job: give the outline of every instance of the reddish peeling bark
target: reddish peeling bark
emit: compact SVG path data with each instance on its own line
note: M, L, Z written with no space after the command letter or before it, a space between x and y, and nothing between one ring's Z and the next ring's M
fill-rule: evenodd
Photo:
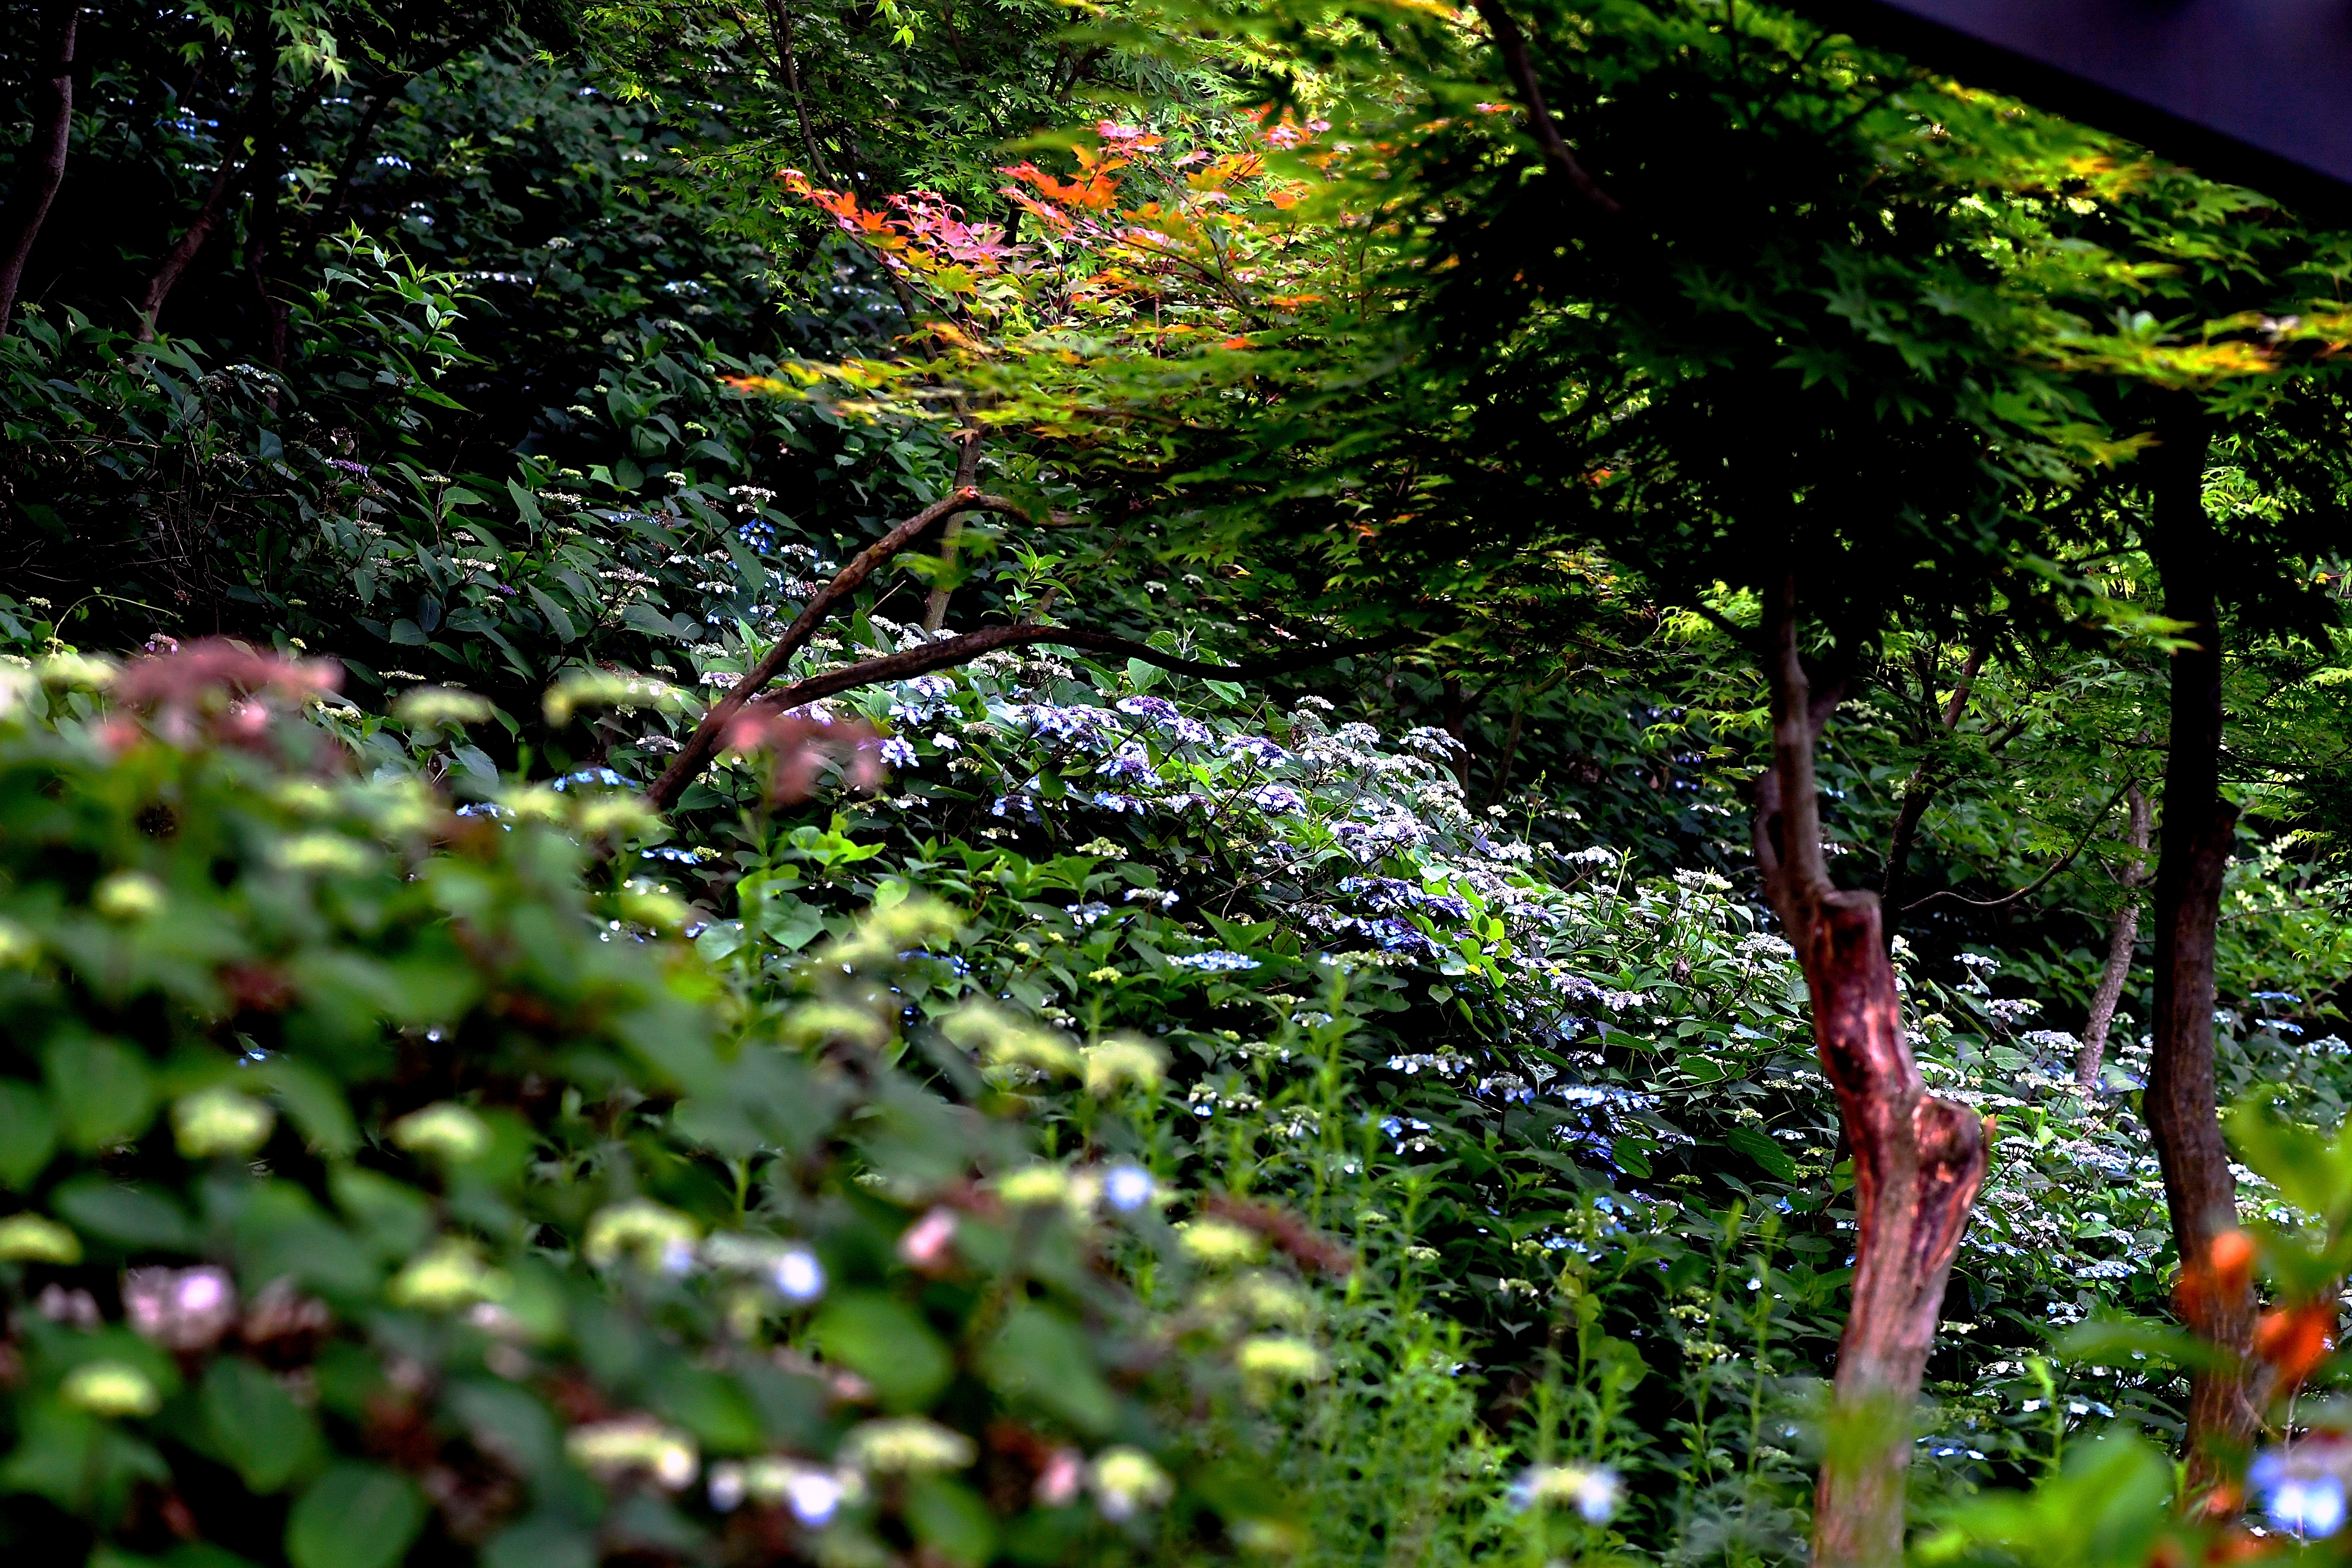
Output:
M1764 653L1771 689L1772 760L1759 787L1754 844L1767 889L1809 983L1818 1054L1837 1095L1844 1137L1853 1153L1857 1238L1852 1303L1837 1361L1830 1435L1817 1485L1813 1544L1815 1568L1892 1568L1903 1561L1906 1477L1912 1449L1911 1416L1937 1328L1952 1259L1985 1172L1984 1123L1970 1108L1928 1096L1909 1047L1874 893L1835 889L1826 872L1814 771L1814 743L1838 700L1836 690L1816 693L1798 649L1793 579L1767 593Z
M53 0L43 9L48 70L40 90L41 107L38 122L26 158L30 169L18 196L18 219L0 260L0 332L4 332L19 294L28 260L66 172L70 139L73 102L73 71L80 0Z
M2173 1231L2184 1268L2179 1304L2191 1329L2242 1360L2252 1349L2255 1303L2243 1272L2211 1268L2214 1239L2237 1226L2236 1188L2217 1118L2214 1058L2215 952L2221 890L2234 839L2235 810L2220 795L2222 647L2215 594L2219 542L2202 500L2202 479L2211 425L2201 410L2185 404L2158 426L2159 446L2150 458L2153 525L2149 542L2166 592L2165 615L2186 625L2185 646L2171 656L2168 748L2154 905L2156 962L2152 1062L2142 1106L2160 1162ZM2192 1493L2221 1480L2253 1439L2261 1422L2243 1372L2233 1365L2193 1373L2185 1446Z

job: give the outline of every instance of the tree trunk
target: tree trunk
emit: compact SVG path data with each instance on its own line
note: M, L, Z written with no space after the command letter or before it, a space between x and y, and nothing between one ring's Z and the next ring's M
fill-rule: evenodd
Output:
M961 437L962 445L952 488L961 490L975 489L983 430L977 423L968 424ZM936 634L942 630L953 590L944 581L930 590L927 596L922 623L925 632ZM963 513L951 513L943 527L939 560L943 572L951 572L957 564Z
M31 174L18 197L20 216L0 260L0 334L5 332L21 289L26 267L56 195L63 182L69 149L73 103L73 69L79 9L79 0L53 0L43 9L49 73L41 89L42 113L27 153Z
M2178 1300L2190 1327L2225 1351L2243 1356L2251 1350L2254 1308L2250 1286L2210 1268L2213 1241L2237 1225L2235 1182L2218 1123L2214 1063L2215 948L2221 891L2234 837L2235 812L2220 795L2222 649L2213 584L2220 567L2216 537L2202 500L2202 476L2211 425L2193 405L2159 422L2160 447L2148 459L2154 489L2151 547L2166 592L2165 615L2186 625L2188 644L2171 656L2168 751L2154 902L2156 956L2152 1063L2142 1107L2158 1155L2183 1274ZM2231 1368L2193 1373L2186 1441L2191 1492L2216 1483L2252 1439L2260 1422L2242 1372Z
M1885 937L1891 951L1903 907L1901 900L1909 859L1924 814L1944 782L1931 756L1920 763L1904 786L1896 821L1882 872L1881 908ZM1957 679L1955 689L1940 716L1940 734L1947 738L1956 731L1990 650L1979 647L1971 649ZM1927 697L1932 701L1932 688Z
M1928 1096L1909 1048L1874 893L1834 889L1826 871L1814 770L1814 743L1838 700L1836 689L1816 694L1797 647L1794 581L1787 578L1766 594L1765 652L1771 691L1772 760L1759 786L1754 845L1768 892L1808 979L1819 1057L1838 1097L1843 1139L1853 1153L1857 1236L1852 1303L1837 1361L1830 1431L1817 1486L1812 1558L1815 1568L1898 1568L1903 1559L1906 1477L1912 1449L1911 1415L1937 1325L1952 1258L1985 1172L1984 1123L1970 1108Z
M2090 1005L2075 1066L2076 1085L2086 1090L2097 1082L2108 1033L2136 952L2139 916L2139 890L2148 879L2145 856L2152 838L2152 811L2146 794L2136 782L2126 789L2130 823L2129 846L2136 853L2118 877L2125 899L2115 918L2105 967Z
M282 186L290 151L313 105L297 93L282 118L276 110L274 78L262 84L271 93L261 118L262 132L252 160L251 203L247 222L245 264L261 317L259 348L271 370L282 374L286 365L290 304L275 287L280 264L306 254L280 255L287 230L282 202ZM278 391L273 387L267 401L274 411L278 407Z
M156 336L162 306L223 216L228 197L247 164L240 164L236 156L249 135L257 137L267 134L269 108L274 100L275 55L266 36L248 43L257 61L254 81L249 97L197 215L152 275L139 306L138 339L147 342Z

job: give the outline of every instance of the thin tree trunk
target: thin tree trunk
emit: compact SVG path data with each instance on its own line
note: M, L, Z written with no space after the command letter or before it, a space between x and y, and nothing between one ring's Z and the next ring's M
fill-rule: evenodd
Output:
M968 423L961 436L961 447L952 489L961 490L975 489L983 430L975 423ZM922 623L925 632L935 634L942 630L953 589L943 581L928 593ZM939 559L942 572L951 572L957 564L963 512L951 513L943 526Z
M812 174L830 184L835 182L815 138L799 72L792 11L782 0L764 0L763 7L777 60L784 75L788 94L792 99L802 140L809 157Z
M1931 758L1921 762L1904 786L1898 816L1882 872L1881 903L1883 921L1890 949L1899 921L1907 865L1924 814L1944 782ZM1956 687L1940 717L1941 735L1948 737L1957 728L1989 652L1982 647L1970 650L1956 682Z
M228 196L247 165L238 163L236 154L249 135L261 133L268 106L274 98L275 55L265 37L251 46L256 60L256 78L246 107L240 117L196 217L172 247L151 278L140 303L137 336L140 342L153 341L162 307L223 216Z
M49 43L49 73L42 85L43 110L27 155L32 174L19 197L21 216L0 259L0 334L5 332L21 289L26 267L66 172L70 142L73 104L73 71L80 0L53 0L44 9L44 32Z
M1507 788L1523 731L1528 708L1533 698L1524 693L1514 707L1496 769L1486 803L1488 808L1500 804Z
M272 370L282 372L285 364L288 308L272 290L270 272L281 230L280 190L284 156L281 133L289 138L302 116L299 112L289 115L284 128L276 123L273 80L263 83L274 101L263 113L259 141L256 148L245 261L262 319L260 348ZM268 400L274 410L278 395L273 387Z
M2213 585L2221 568L2216 537L2202 500L2202 477L2211 426L2200 410L2189 405L2158 424L2161 445L2150 458L2153 500L2152 551L2164 585L2167 616L2186 625L2187 645L2171 656L2168 751L2154 902L2156 956L2152 1063L2142 1107L2158 1152L2183 1273L2179 1304L2190 1327L2225 1351L2242 1356L2251 1349L2254 1310L2251 1289L2211 1269L2212 1242L2237 1225L2236 1187L2217 1117L2214 1058L2215 952L2221 891L2234 837L2235 812L2220 795L2222 647ZM2185 1445L2191 1492L2214 1485L2252 1439L2260 1422L2242 1371L2227 1368L2193 1372Z
M1768 892L1809 983L1818 1054L1838 1096L1843 1136L1853 1158L1857 1247L1851 1306L1837 1360L1829 1436L1816 1491L1812 1560L1817 1568L1895 1568L1903 1560L1906 1480L1912 1447L1910 1423L1957 1246L1985 1173L1983 1122L1970 1108L1928 1096L1908 1046L1875 893L1835 889L1826 870L1814 769L1815 742L1839 700L1836 689L1816 693L1798 648L1793 577L1767 591L1764 654L1771 692L1772 758L1758 789L1754 847Z
M2105 967L2091 1002L2075 1066L2075 1082L2086 1091L2097 1082L2111 1024L2127 978L2137 945L2139 919L2139 891L2149 877L2146 858L2152 837L2152 812L2146 793L2135 782L2126 790L2130 821L2129 846L2135 853L2118 878L2125 899L2114 920Z

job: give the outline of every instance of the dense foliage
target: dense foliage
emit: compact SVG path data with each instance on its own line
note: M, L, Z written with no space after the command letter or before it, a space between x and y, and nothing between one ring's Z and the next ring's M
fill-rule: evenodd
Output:
M2346 851L2344 236L2099 132L1972 89L1783 12L1694 0L1591 5L838 3L105 5L9 7L0 455L0 1542L26 1563L383 1568L397 1563L1789 1563L1808 1555L1817 1469L1853 1438L1832 1390L1860 1249L1856 1152L1749 816L1787 752L1776 626L1815 682L1822 846L1836 884L1881 895L1909 1056L1929 1091L1984 1113L1990 1154L1910 1422L1912 1551L1922 1562L2148 1564L2335 1550L2352 1462L2334 1351L2352 1225ZM2211 1061L2239 1198L2193 1246L2150 1080L2179 979L2180 659L2207 634L2221 651ZM2251 1438L2200 1427L2191 1375L2247 1389ZM2258 1288L2263 1316L2233 1344L2210 1304ZM2189 562L2173 474L2215 543Z

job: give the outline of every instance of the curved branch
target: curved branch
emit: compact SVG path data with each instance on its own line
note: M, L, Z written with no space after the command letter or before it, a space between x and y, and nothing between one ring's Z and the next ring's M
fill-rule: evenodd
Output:
M1005 647L1043 644L1128 657L1181 674L1215 679L1256 679L1293 672L1347 658L1391 650L1415 640L1416 633L1401 632L1344 644L1325 645L1297 654L1231 666L1185 658L1118 635L1065 626L1010 626L985 628L807 678L778 691L771 700L778 707L790 708L860 687L899 679L957 666Z
M2105 803L2080 838L2065 855L2028 885L1993 900L1972 900L1948 889L1940 889L1903 907L1901 913L1908 913L1943 899L1979 910L2001 910L2038 891L2074 861L2093 838L2109 813L2137 786L2137 779L2132 779Z
M1390 650L1415 640L1417 634L1402 631L1345 644L1328 645L1273 658L1230 665L1184 658L1118 635L1066 626L1003 626L963 634L810 677L777 690L764 706L786 710L862 687L902 679L960 665L1004 647L1045 644L1135 658L1180 674L1219 679L1255 679L1295 671L1346 658ZM666 795L655 793L671 784L688 753L682 752L647 796L661 809L668 809L720 746L716 743ZM745 704L738 702L730 708L719 731L723 745L724 727ZM715 705L696 735L712 727Z
M814 595L768 653L711 708L676 759L648 791L648 800L658 809L669 809L717 752L734 716L785 668L837 605L877 570L942 519L965 510L991 510L1025 516L1024 509L1010 500L959 485L938 501L899 524L859 553Z
M1549 163L1567 178L1586 202L1606 215L1621 213L1622 205L1607 194L1584 170L1566 142L1550 114L1534 73L1524 35L1500 0L1473 0L1476 10L1487 25L1504 58L1507 70L1527 110L1530 130Z

